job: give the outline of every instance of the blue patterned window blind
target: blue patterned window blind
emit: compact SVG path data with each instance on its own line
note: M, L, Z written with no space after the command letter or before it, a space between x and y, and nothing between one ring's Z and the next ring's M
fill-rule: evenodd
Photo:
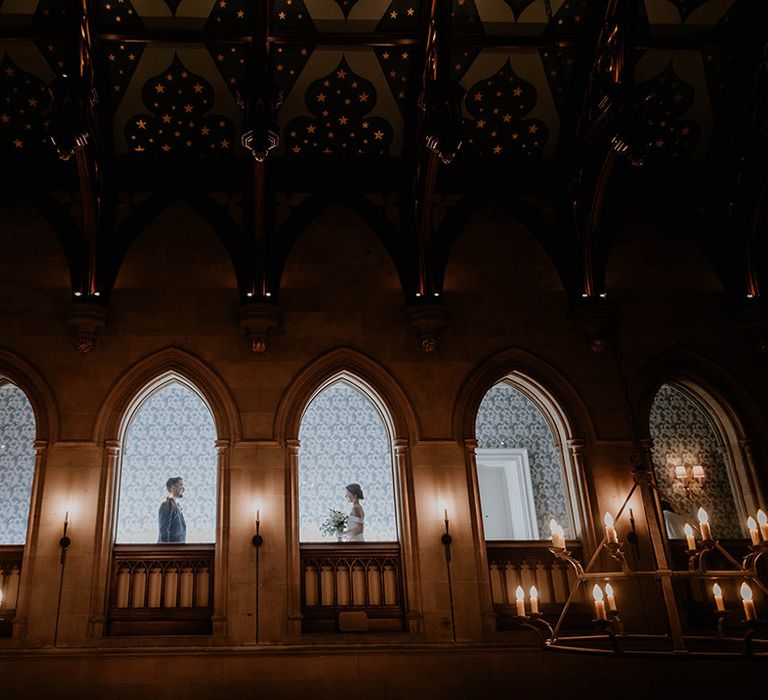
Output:
M506 382L500 382L491 388L484 397L479 408L476 421L476 435L479 448L490 449L520 448L527 450L539 538L548 539L550 530L549 521L553 517L563 528L567 537L575 537L570 519L566 501L560 453L548 423L540 411L530 399Z
M662 495L684 515L695 523L698 508L702 507L707 511L714 538L739 538L744 536L737 510L729 476L729 469L722 439L706 411L694 400L678 388L665 384L659 390L652 404L650 414L650 431L652 439L652 456L657 483ZM706 475L702 483L693 483L691 497L686 494L683 482L675 478L674 465L678 464L703 465Z
M158 510L167 493L165 484L169 477L182 476L186 491L179 502L187 525L187 543L210 543L215 541L216 522L217 458L215 444L217 437L213 418L207 406L197 393L180 382L172 381L150 396L135 413L125 434L119 494L118 524L116 542L122 544L135 543L145 544L158 542Z
M3 383L0 378L0 545L21 545L25 544L35 462L34 442L36 435L36 423L32 407L24 392L11 383Z
M350 513L350 505L345 498L345 486L350 483L360 483L365 498L361 503L365 512L364 536L366 541L398 541L393 480L392 455L389 434L380 413L367 397L348 382L339 380L326 388L315 397L305 411L300 428L299 479L299 500L300 542L334 541L335 537L322 534L319 529L330 508Z

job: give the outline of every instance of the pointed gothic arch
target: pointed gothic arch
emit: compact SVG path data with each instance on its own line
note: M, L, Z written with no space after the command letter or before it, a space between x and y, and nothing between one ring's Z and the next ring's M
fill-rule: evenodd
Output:
M216 527L213 590L213 606L214 634L219 637L225 633L226 607L227 554L228 542L224 534L229 517L229 500L225 496L229 487L229 447L241 434L237 407L225 383L205 362L185 351L171 346L144 358L123 374L112 387L98 415L94 429L94 441L104 448L102 476L99 494L98 516L101 525L97 530L96 549L98 556L91 597L92 635L101 637L106 631L105 612L108 604L110 568L112 560L112 549L116 530L117 502L123 441L131 417L160 387L175 380L198 394L210 410L215 428L217 460Z
M381 366L361 353L348 348L338 348L312 362L299 373L282 397L276 413L274 432L281 444L285 445L287 462L286 499L288 518L287 541L287 562L289 587L288 608L289 620L300 620L302 599L298 511L298 479L301 419L310 402L325 389L339 381L346 382L359 391L375 406L385 424L391 443L396 514L403 565L403 577L407 624L411 632L419 631L421 606L418 573L417 536L409 446L418 436L418 426L409 400L395 379Z

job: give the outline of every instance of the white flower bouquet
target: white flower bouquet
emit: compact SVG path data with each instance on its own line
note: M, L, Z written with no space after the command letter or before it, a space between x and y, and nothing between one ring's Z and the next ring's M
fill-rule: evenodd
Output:
M342 512L334 509L329 509L329 514L327 518L320 526L320 531L326 535L334 535L338 538L340 538L348 522L348 516Z

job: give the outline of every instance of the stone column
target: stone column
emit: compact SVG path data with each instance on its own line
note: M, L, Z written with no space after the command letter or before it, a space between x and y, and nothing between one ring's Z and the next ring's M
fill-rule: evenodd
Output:
M476 459L477 439L464 439L466 466L469 471L468 476L471 526L474 552L475 550L482 619L482 628L484 632L495 632L497 616L494 609L489 566L483 524L483 518Z
M298 506L298 470L300 441L296 439L286 439L287 459L286 488L287 549L288 559L287 565L288 583L288 634L293 635L299 635L301 631L302 616L301 611L301 583L303 579L303 573L301 569L299 539Z
M229 440L216 440L218 489L217 506L217 539L215 547L214 568L213 614L212 618L213 632L214 637L223 638L227 633L227 583L229 529L229 501L230 497L229 480Z
M757 476L759 471L755 454L755 449L753 440L747 438L743 438L738 441L743 455L746 475L745 473L747 483L744 482L742 490L746 506L749 512L753 512L766 502L766 494Z
M97 529L94 566L94 577L91 595L88 637L99 638L104 636L106 632L109 588L109 579L111 572L115 517L118 504L117 482L121 444L119 440L107 440L105 444L105 458L103 490L99 497L102 515L101 527Z
M571 511L578 510L581 528L578 535L587 551L594 551L597 545L595 537L592 514L589 497L584 460L584 450L586 442L583 438L572 438L567 440L567 445L571 461L570 490L569 506Z
M398 438L394 440L393 451L399 514L403 563L404 586L408 631L413 634L421 634L423 627L423 609L421 596L420 573L418 554L418 538L413 497L413 488L409 464L408 439Z
M37 550L40 516L40 508L44 479L44 465L48 442L44 440L35 440L33 446L35 453L35 457L32 488L32 494L28 516L28 523L26 539L19 581L18 595L15 606L15 615L12 622L13 628L13 638L20 639L25 638L27 622L26 611L34 559Z

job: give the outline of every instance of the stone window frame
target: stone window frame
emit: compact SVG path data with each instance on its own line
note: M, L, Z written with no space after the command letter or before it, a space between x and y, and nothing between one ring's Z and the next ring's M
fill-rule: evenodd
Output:
M229 520L230 447L240 441L241 429L237 406L225 382L204 362L191 353L172 347L158 351L128 369L112 386L95 422L94 442L102 448L103 460L97 515L98 526L95 547L95 574L92 582L88 635L92 638L104 638L106 634L110 571L116 530L122 446L130 419L144 402L168 381L179 381L197 393L207 405L212 415L216 431L217 469L217 506L214 571L213 636L221 638L227 635L227 593L229 540L226 536Z

